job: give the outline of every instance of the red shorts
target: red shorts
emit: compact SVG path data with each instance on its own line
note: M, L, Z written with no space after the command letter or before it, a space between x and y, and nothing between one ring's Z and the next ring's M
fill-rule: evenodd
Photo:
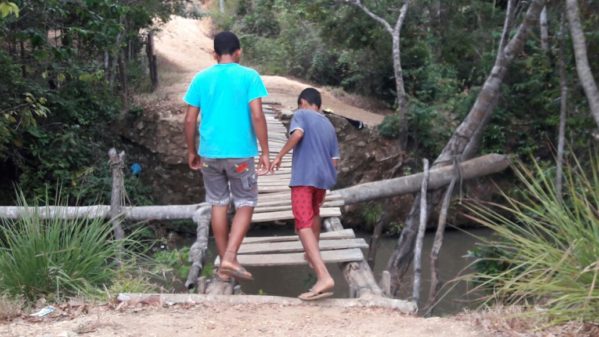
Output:
M323 202L325 197L326 191L325 189L321 189L310 186L295 186L291 188L291 197L292 211L295 218L295 226L296 230L307 228L311 228L312 224L313 218L320 215L319 209Z

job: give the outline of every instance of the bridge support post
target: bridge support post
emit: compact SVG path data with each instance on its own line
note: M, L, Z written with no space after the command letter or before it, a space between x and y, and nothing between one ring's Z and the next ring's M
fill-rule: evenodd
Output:
M354 297L358 298L378 296L379 297L384 297L384 293L377 283L370 267L366 261L362 260L363 261L344 263L340 264L343 274L351 289L350 294ZM326 231L336 231L343 230L343 227L339 218L334 217L325 219L323 223Z
M196 240L190 249L189 258L192 265L188 274L187 280L185 283L186 288L191 289L198 285L198 278L204 266L208 247L208 241L211 216L211 206L205 205L199 208L194 214L192 219L197 225L197 233Z

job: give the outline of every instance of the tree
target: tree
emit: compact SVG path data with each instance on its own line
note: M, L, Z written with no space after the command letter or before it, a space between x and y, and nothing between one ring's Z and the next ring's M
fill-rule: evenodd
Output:
M533 0L530 4L523 20L514 36L508 42L513 16L513 1L509 0L506 16L497 54L494 65L469 113L453 133L451 137L433 164L433 168L448 165L471 158L478 150L482 134L490 119L496 106L500 93L500 89L507 71L508 67L513 60L523 49L531 29L536 23L544 4L544 0ZM392 293L396 294L399 289L398 285L400 280L409 266L413 252L415 238L419 215L418 211L419 205L417 196L409 214L395 249L389 260L387 269L392 273Z
M574 52L577 72L589 104L591 113L597 124L599 127L599 91L591 70L587 54L587 48L585 38L580 19L580 11L578 5L577 0L566 0L566 11L569 23L571 36L573 41Z
M409 4L409 0L404 0L399 12L397 19L393 27L386 19L374 13L359 0L344 0L347 2L359 8L375 21L382 25L387 32L391 35L392 41L392 55L396 92L396 99L397 111L399 115L399 124L400 129L399 133L400 145L402 149L405 149L407 140L408 124L407 112L408 106L408 102L404 84L401 60L401 50L400 46L401 38L401 30L406 17Z

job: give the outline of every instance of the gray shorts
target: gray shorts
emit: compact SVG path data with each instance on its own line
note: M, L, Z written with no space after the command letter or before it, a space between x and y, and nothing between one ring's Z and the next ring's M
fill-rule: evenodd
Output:
M212 205L220 206L224 206L228 205L232 196L234 202L235 208L246 207L255 207L257 203L258 189L255 169L254 158L220 159L202 158L202 169L201 167L206 194L206 202Z

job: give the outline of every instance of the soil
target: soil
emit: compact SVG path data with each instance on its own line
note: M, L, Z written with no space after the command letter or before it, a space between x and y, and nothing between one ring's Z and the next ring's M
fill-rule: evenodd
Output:
M41 318L31 318L26 316L4 324L0 324L0 336L10 337L41 336L55 337L88 336L92 337L125 336L129 337L198 336L242 336L247 337L280 336L288 337L301 336L374 336L415 337L479 337L490 336L466 320L460 320L453 318L420 318L401 315L394 311L383 309L355 309L326 308L314 306L240 305L210 304L166 307L152 306L129 308L116 310L108 306L93 307L81 314Z

